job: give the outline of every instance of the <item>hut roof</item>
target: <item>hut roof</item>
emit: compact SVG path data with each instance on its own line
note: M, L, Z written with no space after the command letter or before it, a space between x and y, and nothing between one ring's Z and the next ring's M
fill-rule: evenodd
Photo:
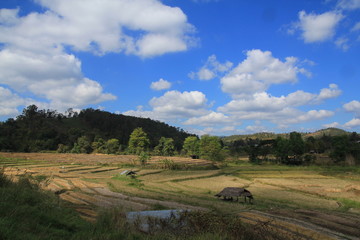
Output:
M223 196L228 197L238 197L243 195L246 190L244 188L234 187L227 187L222 190L222 191L215 195L215 196L219 197Z

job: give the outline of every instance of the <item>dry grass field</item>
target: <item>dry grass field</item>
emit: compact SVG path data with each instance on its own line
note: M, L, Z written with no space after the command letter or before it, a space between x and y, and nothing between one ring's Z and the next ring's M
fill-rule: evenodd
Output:
M152 157L147 166L139 166L137 156L123 155L104 155L31 153L0 153L0 164L4 169L5 174L15 181L19 177L25 175L38 182L43 189L52 191L66 202L60 201L59 204L65 204L76 209L83 218L94 221L98 210L102 208L120 207L125 211L159 210L166 209L186 209L206 211L214 211L226 214L236 214L248 223L261 221L274 227L294 234L304 232L299 239L359 239L360 231L358 227L360 223L360 171L355 168L346 168L294 167L267 165L251 165L245 161L239 164L230 164L215 169L210 161L176 157ZM251 191L254 196L254 204L244 203L243 198L237 202L221 201L213 196L226 187L244 187ZM163 169L161 163L166 159L184 168L183 170L173 170ZM133 178L119 174L126 170L134 170L137 176Z

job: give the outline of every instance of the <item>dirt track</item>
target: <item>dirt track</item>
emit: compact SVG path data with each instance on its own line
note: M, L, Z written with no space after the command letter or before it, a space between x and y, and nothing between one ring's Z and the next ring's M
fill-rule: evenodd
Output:
M90 179L108 178L122 171L117 165L121 163L131 163L131 156L83 155L53 154L18 154L0 153L0 157L8 159L1 163L5 167L5 173L14 178L24 174L48 176L47 181L42 181L40 185L44 189L58 193L58 197L66 201L79 212L82 217L90 221L94 221L97 214L97 210L103 208L120 207L125 211L138 211L151 210L159 206L169 209L180 209L207 210L202 207L189 205L175 202L132 196L110 191L106 184L89 181ZM274 210L266 212L262 212L253 210L246 210L239 213L239 215L246 223L255 224L260 222L277 230L285 232L292 237L288 239L360 239L360 217L356 214L333 212L323 212L311 210L297 209L299 210ZM187 159L174 159L185 163ZM207 163L199 161L200 165ZM10 159L18 159L14 161ZM19 159L27 159L25 161Z

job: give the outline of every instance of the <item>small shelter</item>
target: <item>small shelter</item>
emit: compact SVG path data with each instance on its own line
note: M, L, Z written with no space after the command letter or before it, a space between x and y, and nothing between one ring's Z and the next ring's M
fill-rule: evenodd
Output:
M243 198L244 196L244 201L247 202L246 198L250 199L249 200L249 203L252 203L253 197L250 191L246 190L245 188L233 187L227 187L222 190L222 191L215 195L217 197L223 197L224 200L234 200L236 197L236 201L238 201L238 198L242 196Z

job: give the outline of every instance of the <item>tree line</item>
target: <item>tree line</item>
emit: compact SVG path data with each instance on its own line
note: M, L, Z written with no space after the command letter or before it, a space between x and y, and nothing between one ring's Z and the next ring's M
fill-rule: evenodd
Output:
M237 156L245 154L249 155L249 160L254 163L271 162L292 165L306 165L314 163L317 155L321 154L330 157L333 164L345 164L356 165L360 164L360 135L355 132L348 134L343 134L335 136L325 135L317 137L310 136L305 138L299 132L292 132L286 137L278 136L273 139L253 139L249 138L236 140L232 142L228 142L227 146L232 156Z
M296 132L281 135L267 134L255 135L265 138L254 138L226 139L214 136L205 135L200 137L190 134L179 128L173 127L159 121L116 114L90 108L82 110L78 113L70 109L64 114L51 110L39 110L34 104L24 109L21 115L14 119L9 119L4 122L0 122L0 151L27 152L54 151L62 153L93 153L116 154L135 154L144 156L149 154L154 155L167 156L180 155L206 159L214 161L222 161L227 158L235 158L247 155L250 161L259 164L265 162L271 162L292 165L313 164L317 154L325 154L332 158L334 164L342 164L350 159L351 164L360 164L360 136L356 132L334 136L324 134L319 137L308 136L308 137Z
M196 135L190 134L179 128L171 126L165 123L147 118L141 118L116 114L90 108L76 112L70 109L63 114L53 110L41 110L35 105L31 105L24 109L21 115L15 118L11 118L4 122L0 122L0 151L27 152L52 151L69 152L89 152L93 151L113 153L117 148L117 151L123 151L127 149L131 133L140 126L147 133L148 143L148 148L152 149L156 147L162 137L167 138L172 138L174 150L181 151L185 137Z

